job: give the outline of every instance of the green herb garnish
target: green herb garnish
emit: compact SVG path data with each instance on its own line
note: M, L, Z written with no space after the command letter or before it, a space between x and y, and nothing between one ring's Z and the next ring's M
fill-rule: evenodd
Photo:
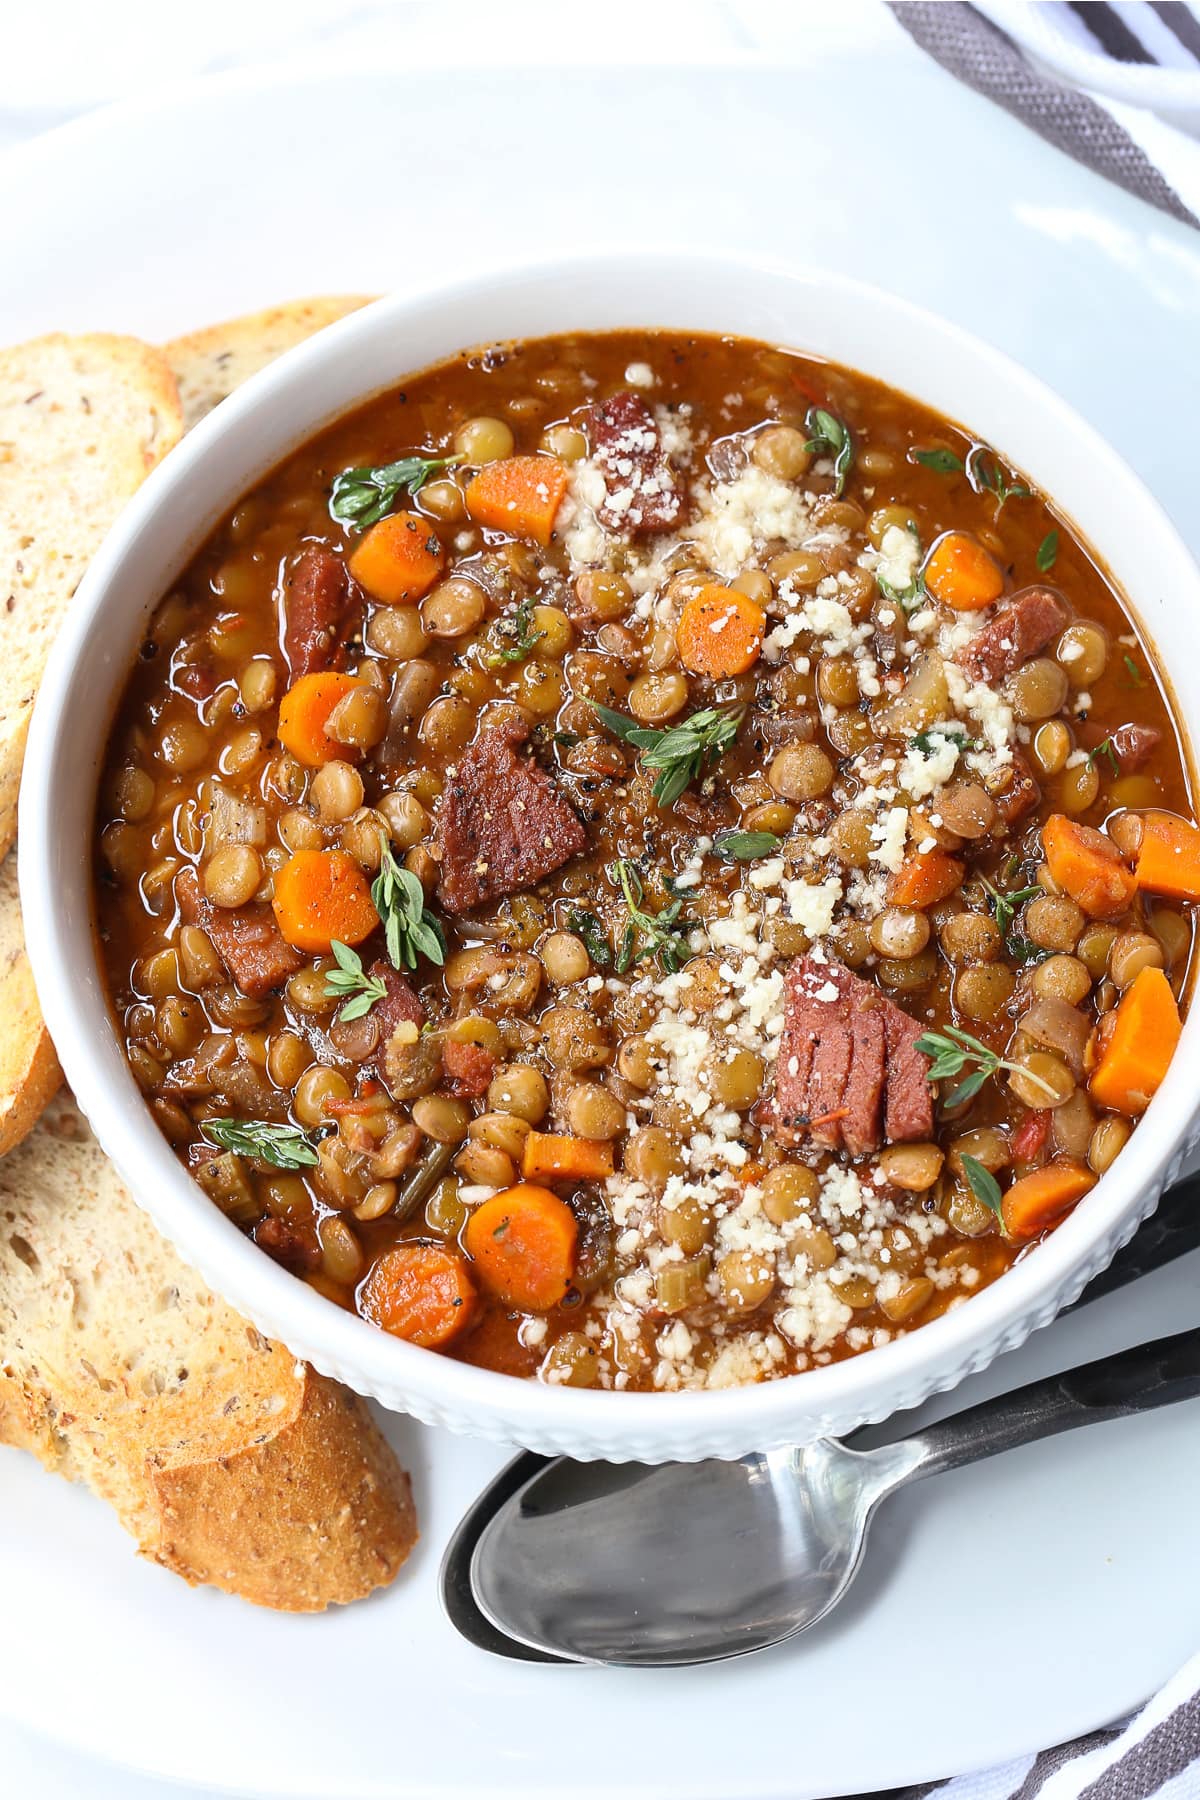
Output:
M975 1157L964 1153L961 1157L963 1171L973 1194L995 1214L1003 1228L1002 1197L1000 1187L992 1173Z
M922 549L919 534L914 523L909 521L906 528L916 543L918 566L911 581L903 588L899 588L876 572L875 579L881 595L887 600L899 606L905 614L912 612L928 598L923 573L919 565L922 554Z
M391 511L401 493L416 494L432 475L461 461L462 457L455 455L442 458L406 457L389 464L344 470L335 478L331 491L329 510L334 520L360 532L376 523Z
M568 750L578 745L581 740L578 734L570 731L556 731L553 735L553 742L557 747Z
M483 658L487 668L497 668L507 664L523 661L547 634L535 628L532 621L533 599L527 596L517 606L514 612L500 619L494 627L494 636L500 647Z
M1036 563L1039 570L1044 573L1049 573L1053 567L1057 558L1059 547L1059 532L1053 528L1043 539L1036 554Z
M979 880L988 897L994 917L1007 946L1011 926L1016 913L1024 903L1039 896L1043 892L1040 887L1033 885L1016 890L1005 891L996 887L980 874Z
M713 843L714 852L727 860L750 861L771 855L780 848L783 840L774 833L764 832L728 830L717 834Z
M963 472L964 466L963 460L954 452L946 448L936 448L927 450L916 450L911 453L916 462L937 472L945 474Z
M1118 753L1111 736L1107 736L1087 755L1087 766L1094 768L1101 757L1107 760L1114 776L1120 776L1120 763Z
M916 1042L916 1049L933 1060L926 1076L930 1084L961 1075L966 1068L971 1070L944 1100L944 1108L951 1109L976 1096L988 1079L1003 1071L1021 1075L1026 1082L1043 1090L1052 1102L1056 1097L1054 1089L1040 1077L1026 1068L1001 1057L978 1039L955 1027L947 1027L944 1032L925 1032Z
M389 960L396 969L416 969L418 954L422 954L439 967L445 962L446 940L440 923L426 907L424 890L418 878L396 863L385 833L380 832L381 858L380 871L371 888L371 895L384 927Z
M933 754L938 746L935 740L954 742L958 745L960 755L977 747L977 741L969 736L966 732L952 725L936 725L921 730L909 739L909 746L926 755Z
M337 967L326 974L326 997L349 997L338 1015L340 1021L349 1022L365 1015L375 1003L387 997L387 983L382 977L367 975L357 952L342 942L333 939L331 946Z
M849 429L843 421L823 408L814 405L807 412L804 423L809 435L806 447L811 454L826 452L834 458L835 497L842 497L854 458L854 445Z
M257 1158L282 1170L293 1170L318 1165L318 1155L312 1138L298 1125L229 1118L210 1118L200 1122L201 1133L219 1147L235 1154Z
M986 445L974 444L964 461L964 470L972 486L977 493L991 492L997 499L997 515L1010 498L1029 497L1031 490L1023 484L1011 480L1000 459Z
M676 973L691 954L688 935L694 927L693 921L682 917L683 897L677 895L655 915L643 911L644 885L636 866L624 858L609 864L606 872L611 882L620 889L629 917L618 947L615 966L617 974L624 974L632 967L656 956L663 973ZM639 948L638 938L645 940Z
M606 966L611 960L611 948L596 915L589 910L571 909L567 916L568 928L582 940L593 962L600 966Z
M1122 660L1132 685L1138 687L1144 685L1144 676L1138 664L1131 655L1125 654Z
M661 729L639 726L635 720L593 701L593 708L602 722L615 736L641 750L641 767L658 772L652 788L653 797L660 808L669 809L690 784L704 773L708 765L732 746L743 714L705 708L676 725Z

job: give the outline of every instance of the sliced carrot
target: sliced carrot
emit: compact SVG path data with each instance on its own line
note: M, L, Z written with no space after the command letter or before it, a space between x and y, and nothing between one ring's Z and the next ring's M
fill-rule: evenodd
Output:
M359 1306L366 1317L391 1334L424 1347L443 1348L463 1333L474 1321L478 1311L478 1294L465 1259L442 1245L401 1243L380 1255L359 1291Z
M302 675L285 694L280 704L277 731L280 742L299 761L309 767L316 767L337 758L352 759L358 754L353 748L330 737L326 729L331 714L344 697L367 684L356 677L333 670Z
M282 935L295 948L313 954L328 954L335 939L350 946L363 941L381 923L362 868L341 850L303 850L296 853L275 874L272 907Z
M1042 828L1043 847L1050 873L1059 888L1071 898L1093 919L1112 919L1127 911L1136 893L1136 880L1111 840L1095 829L1081 825L1063 815L1052 815Z
M555 516L568 485L568 467L555 457L538 455L512 457L486 464L470 482L464 495L469 515L480 525L520 538L529 538L544 546L549 544Z
M890 876L887 887L887 899L892 904L917 908L928 907L947 897L961 886L965 872L964 863L940 849L916 853L897 871Z
M613 1174L613 1151L611 1143L573 1136L549 1134L532 1131L525 1138L523 1154L522 1173L527 1180L597 1180Z
M717 584L708 584L683 606L676 633L676 643L682 663L690 672L718 679L728 678L745 672L758 660L766 627L766 615L756 603L736 590Z
M529 1311L545 1311L560 1303L571 1285L578 1228L570 1208L556 1194L539 1185L521 1183L488 1199L471 1214L464 1232L464 1245L484 1286L507 1304Z
M1038 1236L1055 1226L1095 1184L1097 1177L1081 1164L1063 1159L1054 1161L1015 1181L1002 1196L1002 1215L1004 1228L1009 1237L1018 1240L1027 1240Z
M423 597L439 577L445 564L445 551L430 520L415 512L402 511L383 518L368 530L349 559L349 570L354 579L376 600L386 604L413 604Z
M963 532L948 532L932 546L924 567L924 585L934 597L955 610L967 612L982 609L1001 597L1004 584L1002 571L991 555L974 538Z
M1161 969L1146 967L1136 977L1117 1005L1115 1021L1105 1036L1100 1059L1089 1083L1091 1095L1099 1104L1133 1117L1145 1111L1165 1075L1182 1032L1178 1004L1166 976Z
M1195 901L1200 900L1200 828L1174 815L1160 812L1149 812L1144 816L1141 842L1136 861L1136 880L1138 887L1172 897Z

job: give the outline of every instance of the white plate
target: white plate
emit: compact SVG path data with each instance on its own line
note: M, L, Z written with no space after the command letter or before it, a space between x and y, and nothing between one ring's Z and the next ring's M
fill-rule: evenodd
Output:
M259 1613L138 1564L106 1509L5 1451L0 1571L6 1650L0 1709L64 1744L210 1791L441 1799L499 1793L725 1800L861 1792L991 1762L1104 1723L1138 1702L1194 1650L1200 1581L1186 1497L1200 1482L1196 1407L1065 1437L913 1491L883 1515L862 1582L839 1616L799 1645L719 1669L638 1675L500 1664L460 1642L438 1613L435 1579L439 1551L461 1511L503 1459L496 1451L395 1420L389 1429L415 1474L425 1541L393 1592L336 1617L296 1621ZM1190 425L1200 405L1200 239L1088 175L908 52L770 71L425 72L417 82L385 69L282 86L235 78L81 124L0 160L0 230L19 251L20 280L0 290L0 340L56 327L129 329L157 337L293 293L401 287L414 249L447 272L511 247L552 250L600 241L713 243L795 253L889 285L958 319L1033 367L1114 440L1199 544ZM1195 1320L1195 1260L1051 1329L940 1408ZM534 209L522 180L533 139L540 184Z

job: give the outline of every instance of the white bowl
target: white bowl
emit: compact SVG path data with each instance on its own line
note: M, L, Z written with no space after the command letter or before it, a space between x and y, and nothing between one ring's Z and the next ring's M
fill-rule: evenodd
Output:
M249 486L307 437L363 400L465 346L564 331L656 326L747 335L819 354L878 377L966 425L1032 478L1076 524L1123 588L1174 683L1177 715L1193 737L1200 722L1200 573L1159 505L1111 449L1050 390L997 352L933 316L865 286L817 272L669 252L578 257L493 272L373 305L291 352L237 391L175 449L125 510L85 577L55 648L35 710L20 801L20 877L26 936L42 1006L69 1082L105 1150L159 1227L220 1294L321 1371L425 1421L550 1453L650 1461L726 1457L842 1433L948 1388L1052 1319L1130 1236L1180 1169L1194 1129L1200 1008L1193 1009L1165 1084L1113 1168L1054 1235L985 1291L907 1336L843 1363L746 1389L646 1395L551 1387L467 1366L389 1337L286 1273L229 1222L190 1178L159 1133L123 1058L94 951L91 850L94 795L108 730L150 612L209 533Z

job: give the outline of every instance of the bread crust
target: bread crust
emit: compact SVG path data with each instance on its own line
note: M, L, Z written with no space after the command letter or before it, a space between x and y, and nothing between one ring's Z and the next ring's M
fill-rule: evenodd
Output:
M324 296L298 300L217 324L172 340L162 348L177 380L183 408L184 429L190 429L243 381L296 344L370 302L370 296Z

